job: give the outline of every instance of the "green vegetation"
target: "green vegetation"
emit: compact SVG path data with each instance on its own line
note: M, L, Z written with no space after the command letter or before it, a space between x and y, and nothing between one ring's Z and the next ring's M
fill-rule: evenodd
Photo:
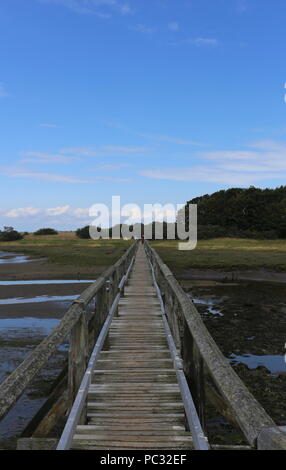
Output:
M225 238L200 240L195 250L185 251L178 250L178 243L185 243L174 240L168 240L152 241L151 243L171 270L177 272L191 268L231 270L236 269L251 269L266 268L281 272L286 269L286 240L281 239L271 240L264 240ZM49 263L82 267L103 266L108 266L116 262L133 241L131 240L102 240L82 239L77 237L75 232L59 232L58 235L35 236L34 234L29 234L13 243L9 242L0 242L0 249L23 253L35 257L46 257Z
M90 239L89 226L85 226L85 227L77 229L76 232L76 236L83 239Z
M225 237L256 238L272 239L286 238L286 186L282 186L275 189L263 189L252 187L246 189L238 188L233 188L226 190L222 190L210 195L207 194L188 201L182 211L188 208L189 204L197 204L198 216L198 240L210 238ZM188 209L186 212L186 222L188 227Z
M57 231L51 228L42 228L38 230L33 234L42 236L45 235L57 235L58 233Z
M0 231L0 241L3 242L9 242L22 239L23 237L23 235L17 231L12 227L4 227L4 231Z
M33 234L28 234L25 238L14 243L0 243L0 250L12 251L26 254L32 257L39 258L46 257L49 263L57 263L61 265L67 265L81 267L108 266L116 262L128 248L131 242L123 240L90 240L79 239L74 232L59 232L58 235L37 236Z
M186 270L190 268L213 269L219 269L229 271L236 269L259 269L264 268L282 272L286 269L286 240L281 239L271 240L237 239L233 238L217 238L219 239L203 240L199 241L195 250L185 251L178 250L178 241L171 240L153 241L151 243L161 257L171 270L177 271Z

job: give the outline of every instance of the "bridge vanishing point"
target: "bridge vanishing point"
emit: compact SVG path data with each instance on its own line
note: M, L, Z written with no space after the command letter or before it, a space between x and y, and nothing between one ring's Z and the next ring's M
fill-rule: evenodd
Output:
M8 413L33 379L63 343L69 340L69 355L67 363L57 380L47 401L28 425L18 442L17 449L96 450L156 450L264 449L277 450L286 449L286 427L277 426L245 386L224 357L204 325L193 303L181 288L171 272L148 242L141 243L136 241L124 254L120 260L108 269L74 301L59 324L52 332L20 365L0 386L0 418ZM206 399L212 404L222 416L240 430L245 442L243 446L212 445L208 438L205 422ZM61 435L56 438L52 431L61 424Z

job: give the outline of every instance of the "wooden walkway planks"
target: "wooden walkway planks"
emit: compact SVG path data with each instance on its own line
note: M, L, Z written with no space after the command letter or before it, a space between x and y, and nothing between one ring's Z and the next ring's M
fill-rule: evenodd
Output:
M176 375L168 346L160 308L160 303L156 293L147 259L142 245L140 243L128 285L125 289L125 296L119 300L118 316L114 317L111 324L108 342L108 350L102 350L93 373L88 393L87 408L88 425L77 425L71 449L104 449L108 450L149 449L193 449L192 435L185 431L185 414Z

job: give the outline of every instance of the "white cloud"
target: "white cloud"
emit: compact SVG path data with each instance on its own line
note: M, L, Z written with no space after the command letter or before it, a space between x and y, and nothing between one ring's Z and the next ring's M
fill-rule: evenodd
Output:
M2 82L0 82L0 98L5 98L10 96L10 93L8 93L5 87L5 84Z
M161 179L173 181L197 181L212 182L229 185L238 185L247 186L255 183L259 181L265 181L271 179L285 179L286 175L286 143L282 143L270 141L260 141L249 144L250 149L197 152L195 155L205 162L203 165L195 165L187 167L161 168L154 168L141 171L140 174L148 178Z
M39 181L43 181L65 183L91 183L96 180L91 180L78 178L70 175L49 173L43 172L39 172L27 171L26 169L15 167L0 167L0 174L10 177L31 179Z
M84 218L89 216L89 208L78 208L73 210L73 215L74 215L79 218Z
M53 128L58 129L59 127L60 126L50 123L40 123L39 125L40 127Z
M119 129L125 132L151 140L158 141L163 141L180 145L188 145L201 146L205 146L205 144L198 142L190 140L179 138L175 136L169 135L151 134L144 132L135 131L119 123L112 121L108 120L104 120L103 123L109 127ZM148 149L151 150L153 149Z
M175 32L179 31L179 23L177 22L172 22L168 24L168 29L171 31Z
M237 185L247 186L253 183L253 182L262 179L259 177L255 177L251 175L244 173L222 171L222 169L216 168L212 168L208 166L192 166L194 167L189 167L158 169L144 170L140 172L140 174L149 178L176 181L212 182L217 183L231 185Z
M145 138L157 141L163 141L180 145L187 145L201 146L205 144L189 140L187 140L172 136L168 135L159 135L153 134L139 133L137 134Z
M190 42L195 45L198 46L207 46L216 47L218 44L218 40L213 38L196 37L198 38L191 39Z
M243 13L248 10L248 5L247 0L237 0L237 3L236 8L238 13Z
M17 208L11 209L7 212L4 215L7 217L15 218L20 217L30 217L38 214L42 211L41 210L33 207L24 207L22 208Z
M155 30L155 28L150 27L144 24L143 24L139 23L141 24L137 24L134 26L130 27L131 30L145 34L152 34Z
M128 3L124 3L118 0L36 0L40 3L50 5L48 4L52 4L64 7L69 9L75 13L80 14L94 15L100 18L106 19L110 18L114 14L119 14L124 15L128 14L132 12L131 8Z
M118 156L122 156L126 154L133 154L145 152L152 150L150 147L136 147L113 145L106 145L100 147L97 149L93 147L68 147L60 149L60 153L67 154L74 153L82 156L93 157Z
M170 42L169 44L173 46L187 45L187 44L199 47L210 47L214 48L218 46L219 45L219 41L215 38L199 37L195 37L197 38L188 38L176 41Z
M99 154L94 148L86 147L65 147L60 150L60 153L67 154L75 153L82 156L99 156Z
M68 211L70 207L69 205L64 205L66 206L59 206L55 208L50 208L46 209L46 214L49 216L56 216L64 214Z
M108 145L110 146L104 146L103 149L111 153L115 152L116 153L130 153L145 152L151 150L150 148L144 147L136 147L118 146L114 146Z
M244 171L261 173L274 172L282 172L286 170L286 143L277 142L269 140L264 140L251 143L247 146L252 150L239 150L217 151L200 152L199 155L203 158L215 162L217 166L223 169L231 169L234 171Z
M66 156L59 154L55 154L33 151L27 151L23 152L20 152L20 155L28 158L22 158L21 161L23 162L50 163L71 163L71 162L76 160L80 160L80 158L76 156Z
M127 163L121 163L119 164L108 164L102 165L98 167L93 171L95 171L99 170L100 171L118 171L123 168L132 166L131 164Z
M2 209L5 213L4 212L4 216L12 218L28 218L37 216L37 218L42 218L46 216L51 217L60 218L57 220L61 220L64 218L70 218L77 217L78 219L85 218L89 216L89 208L72 208L68 205L64 205L53 208L45 208L27 207L13 208L8 210Z

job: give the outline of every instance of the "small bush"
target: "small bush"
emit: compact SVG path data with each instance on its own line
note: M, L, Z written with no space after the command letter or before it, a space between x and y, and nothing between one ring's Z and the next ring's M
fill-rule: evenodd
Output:
M91 238L89 232L89 226L85 226L85 227L77 229L76 232L76 236L83 239L89 239Z
M23 238L23 235L17 231L12 228L14 227L4 227L4 231L0 231L0 241L12 241L19 240Z
M34 235L55 235L59 233L55 230L51 228L42 228L40 229L35 232L34 231Z

